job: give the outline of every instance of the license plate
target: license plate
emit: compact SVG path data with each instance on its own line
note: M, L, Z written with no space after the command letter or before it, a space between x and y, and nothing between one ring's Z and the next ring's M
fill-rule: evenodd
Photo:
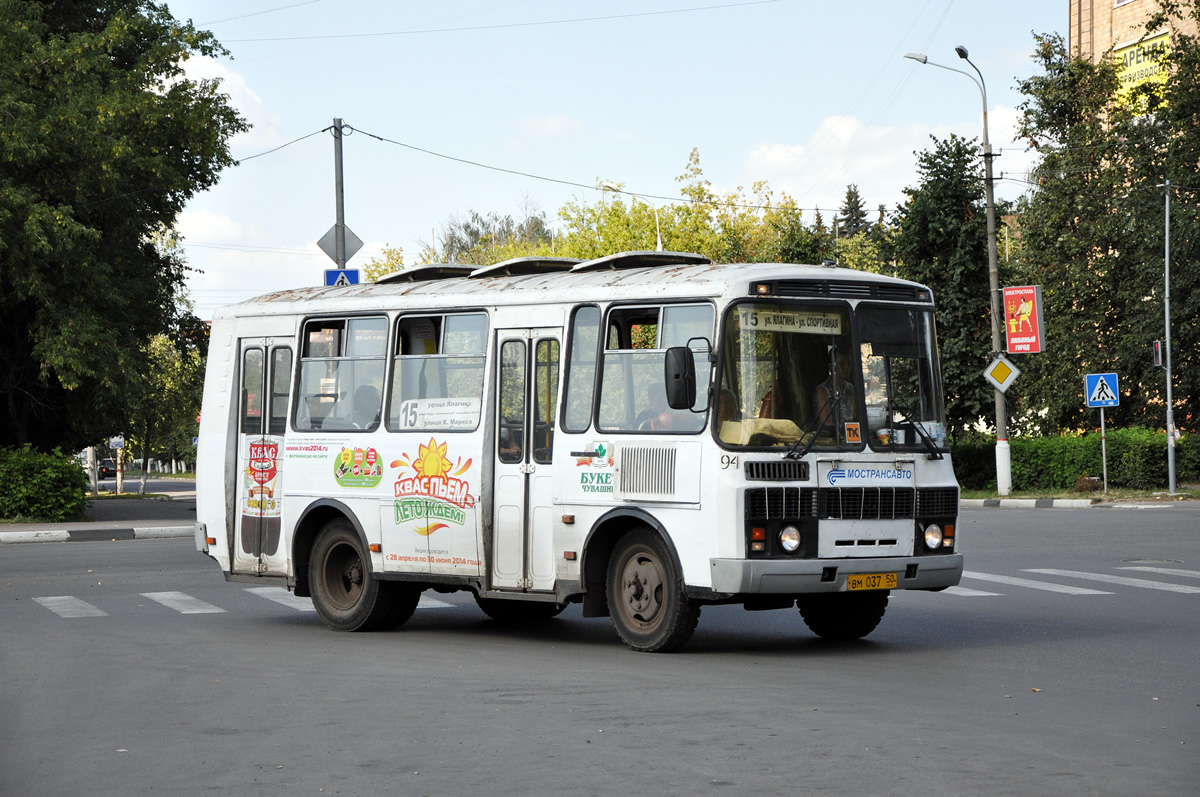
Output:
M847 587L848 591L887 589L893 589L897 587L897 573L876 573L874 574L851 574L847 576Z

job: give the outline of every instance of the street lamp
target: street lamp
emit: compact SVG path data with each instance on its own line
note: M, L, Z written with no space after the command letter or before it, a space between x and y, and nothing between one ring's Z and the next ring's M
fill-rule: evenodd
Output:
M659 221L659 217L656 206L646 198L638 194L625 190L613 182L609 181L602 181L599 187L603 190L626 194L641 200L649 206L650 206L654 214L656 225L657 251L663 251Z
M995 211L993 185L993 156L988 135L988 108L986 88L982 74L969 58L967 48L962 45L955 47L956 54L973 68L978 78L967 71L929 61L926 55L919 53L907 53L905 58L965 75L973 81L981 92L983 117L983 143L985 170L985 182L992 345L992 358L998 356L1002 350L1001 325L1001 298L998 273ZM1003 392L997 388L995 392L997 489L1001 496L1011 493L1011 456L1007 433L1006 405Z

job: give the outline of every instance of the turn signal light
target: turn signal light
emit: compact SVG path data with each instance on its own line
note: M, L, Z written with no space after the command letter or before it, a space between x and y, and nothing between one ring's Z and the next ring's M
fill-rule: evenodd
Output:
M374 553L378 553L382 552L382 545L377 543L373 543L368 545L370 552Z
M765 541L766 537L764 528L752 528L751 533L751 540L756 541ZM760 548L755 550L761 550Z

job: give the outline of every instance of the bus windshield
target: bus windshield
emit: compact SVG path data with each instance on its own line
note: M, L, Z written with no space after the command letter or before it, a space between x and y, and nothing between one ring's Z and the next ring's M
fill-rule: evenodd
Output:
M792 447L799 443L814 450L860 450L865 443L878 450L915 449L946 445L932 311L894 306L860 306L853 317L845 304L750 302L737 305L727 316L723 333L723 353L716 432L723 444L734 447Z

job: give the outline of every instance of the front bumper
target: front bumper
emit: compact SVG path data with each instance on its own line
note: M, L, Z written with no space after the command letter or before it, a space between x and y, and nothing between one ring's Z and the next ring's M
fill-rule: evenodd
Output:
M795 594L845 591L847 574L897 572L898 589L939 589L959 584L963 570L963 554L954 554L916 557L912 556L860 559L778 560L711 559L712 590L717 593L740 594Z

